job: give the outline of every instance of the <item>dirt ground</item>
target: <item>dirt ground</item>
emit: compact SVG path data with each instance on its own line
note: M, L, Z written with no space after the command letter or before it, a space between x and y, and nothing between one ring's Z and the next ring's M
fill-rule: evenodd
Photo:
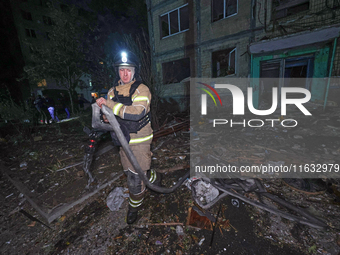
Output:
M253 206L228 196L208 210L213 216L218 218L218 224L200 225L202 220L196 221L197 225L189 224L189 214L195 204L190 190L185 184L171 194L160 194L149 190L145 198L144 207L139 215L139 219L134 225L127 225L125 220L128 204L126 198L118 211L112 211L108 208L106 198L115 187L127 187L126 178L122 171L117 148L113 148L109 136L105 133L98 144L97 153L90 169L96 178L96 183L86 190L87 177L82 168L84 150L88 143L89 138L83 131L84 126L90 127L90 114L84 114L78 118L49 125L41 125L32 130L31 139L16 138L6 126L1 133L1 164L10 178L19 181L47 214L75 201L102 187L102 189L82 202L76 204L50 223L44 219L2 171L0 182L1 186L0 254L325 254L338 255L340 251L340 207L339 192L340 188L338 179L322 180L325 185L317 194L313 189L310 194L294 190L280 179L270 179L262 180L267 191L309 211L327 223L328 228L321 230L297 223L266 212ZM340 147L340 112L338 108L316 115L326 123L321 131L318 125L309 127L305 126L293 132L287 132L279 128L270 131L246 129L235 131L227 131L231 149L224 157L233 163L242 158L248 160L277 161L285 155L285 150L293 150L295 156L322 159L328 162L339 163ZM189 164L190 142L190 129L184 128L177 132L155 139L152 145L152 168L162 173L162 185L168 187L175 184L186 171L185 167ZM168 119L167 126L175 124L182 119ZM265 149L270 151L270 155L265 155Z

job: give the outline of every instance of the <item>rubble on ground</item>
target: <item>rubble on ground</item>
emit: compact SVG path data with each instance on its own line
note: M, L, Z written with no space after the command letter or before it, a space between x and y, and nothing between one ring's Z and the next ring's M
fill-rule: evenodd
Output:
M107 206L107 197L116 187L127 188L124 175L82 203L75 206L50 224L52 230L20 213L21 208L37 219L42 220L40 216L24 197L2 174L1 182L2 188L0 196L2 202L1 233L1 253L22 254L161 254L220 254L236 252L236 254L249 254L255 251L260 254L338 254L340 250L339 223L340 214L339 179L323 180L326 186L304 192L295 189L280 179L265 179L261 180L268 193L274 194L306 210L325 221L330 228L326 230L321 230L295 223L228 196L209 209L207 215L217 220L216 224L205 216L198 217L197 205L193 200L190 188L184 184L172 194L160 194L149 191L145 199L145 208L141 211L139 221L130 227L124 222L128 204L126 198L117 211L111 211ZM233 164L265 164L269 162L291 163L311 162L339 163L340 145L340 108L331 108L327 112L317 111L312 117L300 119L299 128L293 130L277 125L273 128L268 125L258 128L223 129L223 138L215 141L214 146L201 150L200 143L208 136L205 127L209 125L209 119L202 119L199 127L191 127L185 118L175 118L165 123L160 130L159 135L152 145L152 168L163 174L163 185L168 187L175 184L184 173L190 163L190 156L200 158L202 153ZM17 146L18 152L12 152L10 145L2 144L7 151L1 158L12 176L19 180L43 202L43 207L51 210L66 203L74 201L86 194L87 177L82 170L81 164L88 137L80 130L73 127L70 122L62 123L69 126L58 131L56 127L40 128L33 136L42 137L31 143L23 142ZM113 174L122 171L116 149L113 149L95 158L92 170L97 179L102 184L111 179ZM103 139L99 150L109 145L111 141ZM195 150L190 152L190 135L194 135L192 145ZM247 196L257 199L256 195L250 192Z

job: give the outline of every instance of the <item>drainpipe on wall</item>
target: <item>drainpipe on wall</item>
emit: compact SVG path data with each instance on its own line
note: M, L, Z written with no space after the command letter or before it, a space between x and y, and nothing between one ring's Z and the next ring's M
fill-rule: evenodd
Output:
M335 38L334 41L332 56L330 65L329 76L327 84L325 96L323 110L325 111L326 106L327 102L328 95L330 83L331 76L332 74L333 64L335 56L336 49L337 43L337 38Z
M253 54L251 54L250 65L250 78L253 78Z
M202 73L201 56L201 23L200 25L201 17L201 9L200 0L197 0L196 3L196 12L197 18L196 22L197 26L197 36L196 40L197 50L196 52L197 56L197 60L196 77L202 77Z

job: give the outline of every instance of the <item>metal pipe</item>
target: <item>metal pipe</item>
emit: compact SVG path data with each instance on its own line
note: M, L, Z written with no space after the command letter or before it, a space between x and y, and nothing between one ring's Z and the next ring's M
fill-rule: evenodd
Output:
M112 109L111 109L105 105L102 105L102 110L103 112L106 116L109 122L117 136L123 148L125 153L139 176L146 185L147 186L151 189L157 192L162 193L170 193L174 191L189 177L190 173L190 171L188 171L176 185L170 188L163 188L153 184L149 182L148 178L146 176L140 166L131 149L120 128L120 126L116 118L113 113Z
M326 107L328 95L329 90L330 82L333 66L333 64L335 56L336 49L337 43L337 39L339 38L335 38L334 41L332 56L330 67L328 80L326 90L324 102L323 110L324 112Z
M298 223L302 224L319 229L323 229L327 227L328 226L327 224L323 222L318 220L318 222L313 221L313 222L309 221L302 217L297 216L284 212L280 211L276 209L248 198L236 192L225 188L214 180L213 180L212 184L213 186L226 194L233 196L249 204L257 207L261 209L275 214L287 219L298 222ZM300 212L298 208L295 209L296 212ZM261 193L262 196L265 193Z

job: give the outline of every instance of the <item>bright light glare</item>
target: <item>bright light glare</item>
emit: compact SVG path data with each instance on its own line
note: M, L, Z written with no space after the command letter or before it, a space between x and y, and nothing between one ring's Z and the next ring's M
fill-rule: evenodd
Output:
M121 55L123 57L127 57L127 56L126 52L122 52Z

